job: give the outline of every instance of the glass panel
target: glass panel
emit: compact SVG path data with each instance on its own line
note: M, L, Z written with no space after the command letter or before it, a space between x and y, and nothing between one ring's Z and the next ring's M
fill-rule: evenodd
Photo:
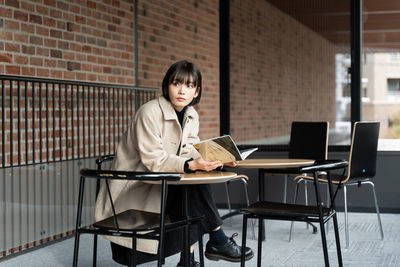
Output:
M400 150L400 42L400 24L396 23L400 18L400 8L395 0L387 1L387 5L381 5L379 0L370 0L364 1L363 14L363 50L364 54L363 71L362 120L369 121L380 121L380 131L379 150Z
M330 121L329 144L349 144L350 136L350 78L348 72L350 65L350 1L323 1L317 0L311 1L276 0L258 1L245 0L230 2L230 55L231 135L238 144L288 144L291 122L296 121Z

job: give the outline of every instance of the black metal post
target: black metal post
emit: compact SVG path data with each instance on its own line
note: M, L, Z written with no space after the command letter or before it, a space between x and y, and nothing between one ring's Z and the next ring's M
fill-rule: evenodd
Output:
M351 123L353 126L356 121L360 121L362 118L361 114L362 106L361 100L362 98L361 92L362 90L362 83L361 79L362 75L362 64L361 60L362 48L362 0L351 0Z
M220 134L222 135L226 134L230 134L230 73L230 59L229 32L230 0L220 0L220 7L219 5L220 13Z

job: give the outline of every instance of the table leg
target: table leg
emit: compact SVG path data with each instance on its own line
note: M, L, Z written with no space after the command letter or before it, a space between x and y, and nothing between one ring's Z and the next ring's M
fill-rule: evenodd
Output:
M322 205L320 196L319 185L318 176L316 172L314 172L314 182L316 197L317 206L319 214L320 229L321 233L322 244L324 256L325 266L328 267L329 265L329 260L327 246L326 234L325 232L323 216Z
M259 201L264 201L265 199L264 193L265 187L265 183L264 176L265 174L263 170L261 169L259 169L258 177L259 181L258 180L259 184ZM264 241L265 239L265 222L266 221L262 220L262 225L261 240Z

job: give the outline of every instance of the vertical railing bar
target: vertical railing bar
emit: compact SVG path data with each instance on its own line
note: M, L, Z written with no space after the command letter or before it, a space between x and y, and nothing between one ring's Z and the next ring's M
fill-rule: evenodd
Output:
M18 114L17 118L18 130L18 166L22 165L21 164L21 159L22 155L21 150L21 124L20 126L21 120L21 89L20 82L18 79L17 86L17 98L18 106L17 110Z
M25 126L24 124L25 128L25 164L28 164L29 160L28 147L28 110L28 83L29 82L25 81Z
M53 134L52 138L53 152L53 163L56 159L55 146L56 142L55 129L56 128L55 123L55 100L56 102L55 93L55 83L52 83L52 115L52 126Z
M57 197L57 183L58 179L57 178L58 174L57 165L60 164L61 166L61 161L58 162L60 163L54 163L55 177L55 179L53 179L53 199L54 207L56 206L57 202L56 203ZM58 209L54 208L54 221L53 225L54 231L54 236L57 232L57 210Z
M125 111L126 107L126 92L128 92L124 89L120 89L122 90L122 100L121 98L122 104L122 133L126 132L125 131L126 123Z
M60 83L58 84L58 88L59 106L59 140L59 145L60 149L59 154L59 159L61 162L62 158L62 152L63 154L62 147L62 110L61 105L62 107L61 96L62 84Z
M35 92L35 84L36 83L32 82L32 161L33 165L36 161L35 158L35 152L36 154L35 147L36 147L35 144L36 144L35 139L36 141L35 134L35 96L34 98Z
M72 135L71 133L72 145L71 144L72 151L72 160L76 159L75 158L75 152L74 145L75 141L74 126L75 122L74 121L74 85L71 84L70 86L71 104L70 102L71 108L71 127ZM68 132L67 133L68 135Z
M117 121L118 119L117 127L117 131L118 135L117 138L117 142L119 142L120 134L120 126L121 122L120 117L120 107L119 109L120 103L120 89L117 89Z
M79 91L80 85L76 85L77 91L76 93L77 97L77 143L78 149L77 154L77 158L80 159L80 109L79 104L80 106L79 95Z
M108 87L107 93L108 101L107 105L108 113L108 142L109 154L110 154L112 150L111 149L111 120L110 99L110 88ZM115 151L114 147L113 150Z
M96 125L95 114L96 110L95 93L95 86L92 87L92 92L93 110L93 156L97 155L96 154L96 142L97 144L96 137Z
M133 116L134 112L133 113L133 108L134 104L133 106L134 96L134 91L130 90L129 93L130 91L130 99L131 97L129 109L130 110L130 114L128 120L129 120L128 125L130 121ZM129 128L129 125L128 126Z
M15 206L14 197L14 168L10 168L10 177L9 175L11 182L10 194L11 214L12 214L11 219L11 253L14 253L15 243L15 229L14 212L14 204ZM5 180L5 177L4 178Z
M7 208L6 189L6 178L5 180L6 174L6 167L5 169L3 165L2 172L2 176L4 177L3 182L3 191L2 189L3 201L2 205L3 213L3 250L6 254L7 240L7 219L6 221L7 216L7 212L6 206ZM4 112L4 104L2 107L3 109L3 114ZM3 83L2 89L4 90L4 85ZM3 156L4 158L4 153Z
M4 169L5 165L5 128L5 100L4 102L5 96L5 90L4 81L2 78L2 101L1 99L2 107L2 166Z
M23 242L22 241L22 230L23 226L22 219L22 204L23 206L22 199L22 179L21 170L21 166L19 166L18 171L18 175L19 187L18 189L19 195L18 199L19 203L19 211L18 215L19 219L18 218L19 224L19 246L18 246L20 249L21 250ZM17 82L20 83L20 81ZM25 226L24 228L26 228Z
M29 244L29 239L30 233L29 229L31 228L29 226L31 225L30 218L30 209L28 204L26 207L26 226L27 224L26 230L27 228L26 236L27 240L27 244ZM25 169L25 173L26 187L27 188L26 193L26 198L28 203L30 203L29 196L30 195L29 188L30 188L29 183L29 168L26 167ZM29 84L27 83L29 82L25 82L25 85ZM26 99L27 101L27 98Z
M115 134L116 136L115 129L115 122L116 118L115 113L115 87L113 87L113 102L112 100L113 104L113 147L115 151L116 145L116 141Z
M43 198L43 169L44 165L40 165L40 192L39 190L40 194L40 244L44 243L43 242L44 219L44 215Z
M64 92L65 96L65 142L66 156L66 160L70 159L69 158L69 145L68 140L69 142L68 125L68 85L66 84L64 84L65 88Z
M130 124L133 113L132 106L133 108L133 102L132 104L133 98L133 90L128 90L128 99L129 97L128 102L128 128L129 126L129 122Z
M104 102L105 96L105 87L102 88L103 98L102 96L103 102L102 100L103 104L103 145L104 145L103 149L104 153L103 151L104 156L106 153L106 117L105 100Z
M34 237L34 241L38 240L37 239L37 233L36 228L37 230L36 224L37 226L36 219L36 211L37 207L36 202L36 191L37 193L36 186L36 170L34 165L33 174L33 183L32 187L33 197L33 211L34 209L33 216L33 225L34 225L33 229L34 229L33 233Z
M47 164L49 161L49 85L47 81L46 83L46 156Z
M48 232L47 236L48 240L49 240L51 233L50 213L50 209L54 203L51 203L50 200L50 169L48 165L46 173L47 179L47 199L47 224Z
M68 205L69 201L70 191L70 163L74 161L71 161L67 160L65 163L67 168L66 169L66 188L62 188L65 190L66 190L66 205ZM69 210L68 206L66 206L66 219L65 221L67 226L69 223ZM63 231L64 232L65 232L64 228Z
M94 86L92 86L92 94L91 98L93 102L93 111L90 115L89 113L89 119L90 121L92 117L93 119L93 156L97 155L96 154L96 124L95 115L94 115L96 111L96 103L94 95ZM87 101L90 101L90 97L89 95L89 100ZM90 157L90 152L89 155ZM90 90L89 91L90 93Z
M96 86L97 95L98 111L98 121L99 123L97 131L98 135L98 156L101 155L101 132L100 130L101 126L101 122L100 105L100 87L98 87Z
M9 145L10 151L10 166L12 166L14 165L13 152L13 146L14 142L13 137L13 133L14 129L13 124L13 82L15 81L11 80L10 81L10 89L9 87L10 93L10 120L9 118L10 124L10 141Z
M42 137L42 82L39 82L39 140L40 138L39 142L40 146L39 148L40 156L40 161L38 162L42 163L42 142L43 144Z
M86 143L85 126L86 119L85 110L85 86L82 86L82 106L83 124L83 135L82 133L83 141L83 158L86 158ZM89 135L89 144L90 142L90 133Z

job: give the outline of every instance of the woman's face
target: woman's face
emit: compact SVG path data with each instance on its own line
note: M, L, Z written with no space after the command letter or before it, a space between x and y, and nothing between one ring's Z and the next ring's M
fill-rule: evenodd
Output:
M193 98L197 97L198 93L198 88L196 88L194 84L191 81L185 84L186 83L181 83L175 80L168 86L169 92L169 97L172 104L177 111L182 111L183 108L192 102Z

